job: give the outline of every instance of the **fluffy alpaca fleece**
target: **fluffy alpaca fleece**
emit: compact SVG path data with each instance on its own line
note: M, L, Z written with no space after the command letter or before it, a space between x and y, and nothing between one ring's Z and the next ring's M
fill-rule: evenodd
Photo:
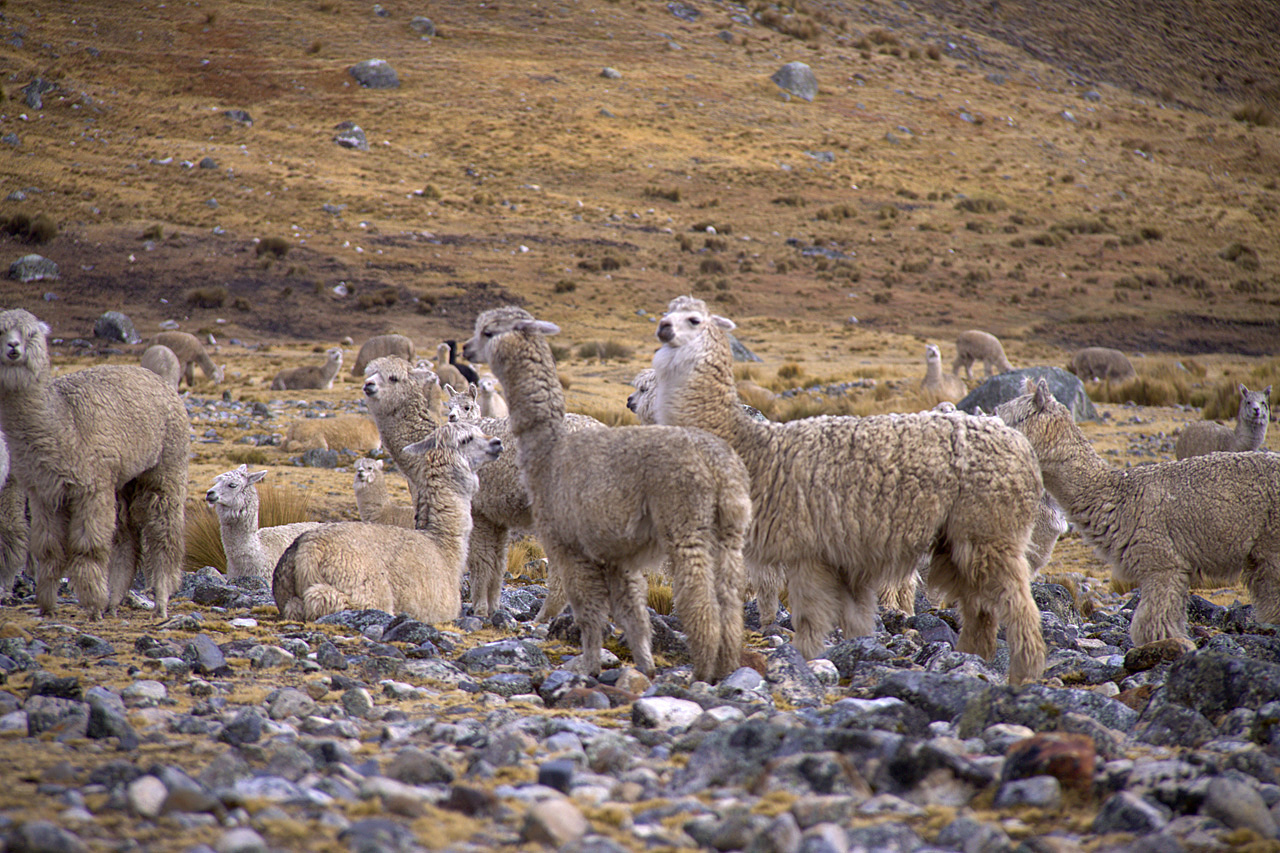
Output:
M910 582L920 553L931 553L929 580L932 588L959 604L963 620L958 649L990 658L996 652L998 619L1008 627L1011 683L1037 678L1043 670L1045 649L1024 555L1042 487L1034 456L1025 438L993 419L929 413L867 417L816 417L783 424L754 421L741 410L734 388L728 319L711 315L699 299L676 298L656 330L663 345L655 355L659 421L665 423L701 427L727 440L750 470L754 517L745 548L748 564L785 564L798 649L807 659L821 655L826 635L838 624L851 634L868 634L873 630L877 589Z
M474 424L445 424L424 440L404 448L420 488L416 505L417 529L412 530L360 522L330 523L302 535L285 552L276 565L271 588L283 618L311 621L343 609L377 609L432 623L457 618L460 612L460 587L471 523L469 502L479 485L475 470L501 453L501 440L487 436Z
M482 312L463 352L472 363L488 363L508 394L509 417L520 473L530 496L536 533L550 560L562 572L564 588L582 634L581 670L598 675L601 643L610 612L624 630L637 667L651 676L654 670L646 605L647 585L644 573L665 555L670 561L675 607L688 636L696 678L712 682L739 667L742 638L742 544L751 513L746 469L725 442L701 431L653 425L571 432L566 428L563 393L546 335L559 329L513 306Z
M1182 430L1175 445L1175 453L1177 460L1215 452L1244 452L1257 450L1264 445L1270 414L1269 396L1271 392L1271 385L1260 391L1251 391L1241 383L1236 387L1241 397L1237 415L1237 423L1234 429L1209 421L1203 421L1187 424Z
M456 391L449 385L445 385L444 390L448 398L446 408L449 422L456 422L460 421L469 422L477 420L482 416L477 400L478 386L474 385L463 391Z
M11 475L26 489L30 516L30 549L37 565L37 600L43 614L55 611L59 578L70 576L81 606L95 619L119 606L140 567L153 585L159 617L166 618L168 598L179 582L184 548L184 514L191 426L184 404L175 391L152 372L139 366L99 366L53 378L46 341L48 327L26 310L0 311L0 426L5 434L11 459Z
M1128 357L1118 350L1104 347L1087 347L1076 352L1068 369L1082 381L1104 381L1121 382L1135 378L1136 372Z
M267 470L249 472L245 464L237 468L217 476L206 494L206 501L219 517L221 538L226 559L226 573L229 578L256 577L270 583L275 564L281 554L301 533L319 526L320 522L303 522L259 528L259 496L256 485L267 476Z
M343 356L341 348L335 347L326 350L326 361L321 365L309 365L284 369L278 372L270 386L272 390L329 390L342 364Z
M972 366L975 361L983 361L986 375L990 376L1000 372L1006 372L1013 369L1004 352L1001 342L992 334L978 330L970 330L961 333L958 337L956 343L957 354L952 367L953 374L958 374L961 367L965 370L967 381L973 381Z
M396 356L410 363L414 363L416 356L416 348L412 340L406 336L399 334L386 334L370 338L360 347L350 375L357 376L363 376L367 365L375 359L386 356Z
M381 448L381 441L377 426L369 417L355 414L341 414L332 417L304 418L291 422L286 432L282 447L287 452L300 452L312 449L347 449L362 453Z
M1259 453L1223 453L1121 469L1113 468L1096 453L1070 415L1041 381L1021 396L998 406L998 414L1028 437L1039 459L1045 486L1096 553L1111 566L1115 580L1139 586L1142 598L1129 627L1135 645L1186 635L1186 611L1190 587L1233 582L1242 576L1253 598L1258 621L1280 622L1280 455Z
M162 345L169 348L175 355L181 364L183 377L189 386L193 386L195 382L195 367L199 365L206 378L215 384L221 383L224 379L224 368L215 365L199 339L190 333L177 331L165 331L159 333L148 342L150 346Z
M0 599L7 597L12 590L15 579L28 565L29 551L28 547L29 527L26 508L26 493L15 478L9 477L9 456L3 433L0 430Z
M157 374L177 392L179 385L183 375L183 367L176 354L169 347L160 344L148 347L143 353L140 360L141 366Z
M360 518L364 522L409 528L413 528L415 523L413 507L395 505L390 502L389 491L385 474L383 461L360 457L354 464L354 479L353 486Z
M450 386L454 389L465 391L469 388L470 383L457 367L450 362L451 352L447 342L442 342L437 349L437 356L434 369L438 376L441 387Z
M930 344L926 346L926 374L921 384L921 390L931 398L930 402L943 401L954 403L959 402L967 392L966 384L957 376L943 373L940 349L936 345Z
M473 607L476 615L485 618L497 610L500 601L510 530L529 530L533 524L529 498L511 452L479 471L480 486L471 503L473 524L467 558ZM435 372L421 366L412 368L400 359L390 357L373 361L366 369L365 392L367 405L377 424L386 450L409 479L410 493L416 496L417 487L409 475L408 461L403 457L402 448L428 434L447 420ZM510 446L512 439L507 420L483 418L476 422L486 434L494 435ZM603 427L602 423L584 415L567 415L566 425L570 430ZM560 600L558 574L551 575L549 601ZM544 621L559 610L550 611L545 604L538 617Z

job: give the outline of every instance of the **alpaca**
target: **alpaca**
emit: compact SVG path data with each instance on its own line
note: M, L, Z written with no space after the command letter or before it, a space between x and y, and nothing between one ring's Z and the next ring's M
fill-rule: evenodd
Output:
M286 548L301 533L318 526L320 522L303 522L259 528L259 496L256 485L268 474L267 470L249 472L246 464L216 476L205 497L207 503L218 515L223 548L226 558L226 574L228 578L256 577L270 583L275 563Z
M929 344L926 348L926 374L921 384L921 390L925 395L934 399L954 403L959 402L967 392L966 384L955 375L942 373L941 353L937 345Z
M956 342L957 354L953 364L952 373L958 375L961 366L965 369L967 381L973 381L972 366L977 359L983 361L986 375L989 376L1014 369L1006 357L1000 341L993 335L981 330L971 330L960 333Z
M41 613L50 614L56 609L59 579L70 576L81 606L95 620L119 607L140 567L153 585L158 615L167 619L167 601L179 582L184 545L184 511L191 426L185 407L177 393L154 373L139 366L100 365L55 378L52 374L46 338L49 328L28 311L17 309L0 312L0 421L10 453L10 474L26 489L30 519L30 548L37 566L37 598Z
M272 583L273 594L283 619L311 621L342 609L376 609L428 622L446 621L459 616L461 576L465 564L471 521L469 502L478 487L477 469L501 454L501 440L485 435L476 424L447 423L423 440L402 448L420 486L416 506L417 529L412 530L360 522L328 523L301 535L281 556L275 568Z
M1257 450L1264 445L1270 414L1269 396L1272 390L1270 385L1260 391L1251 391L1241 382L1237 387L1241 398L1234 430L1210 421L1204 421L1187 424L1181 431L1175 445L1176 459L1182 459L1214 452L1244 452Z
M330 390L343 361L342 348L334 347L326 350L326 362L322 365L310 365L284 369L278 372L270 386L272 390Z
M510 531L529 529L533 524L530 501L515 462L515 454L508 453L479 471L480 486L471 504L473 522L467 558L473 608L476 615L485 618L497 611L500 600ZM409 475L408 461L401 452L405 446L432 432L448 418L442 409L440 389L433 371L411 366L392 356L369 363L364 390L369 410L376 420L384 447L400 469ZM511 435L507 419L482 419L477 422L484 431L510 445ZM604 427L598 420L582 415L568 414L565 423L570 430ZM544 621L556 614L545 604L537 619ZM554 592L558 588L559 578L554 569L549 584ZM416 495L416 484L409 478L410 495ZM547 601L555 603L555 596L549 593Z
M703 301L682 296L674 300L656 328L662 346L654 356L659 423L701 427L726 440L748 466L755 517L745 546L748 565L785 564L798 650L809 660L821 654L826 636L838 622L847 633L868 634L873 630L877 589L911 581L919 555L930 551L929 585L960 605L963 622L958 649L990 658L996 652L998 619L1008 626L1011 684L1037 678L1043 670L1045 649L1024 555L1042 488L1032 449L1022 436L992 419L927 413L865 417L815 417L783 424L757 422L743 412L735 396L729 319L709 314Z
M451 339L444 342L447 345L449 354L448 358L448 362L455 367L469 384L474 385L478 383L480 378L474 368L467 364L457 361L457 342Z
M496 381L491 377L480 378L478 385L479 389L477 396L477 402L479 406L481 416L491 418L506 418L509 414L509 407L497 387Z
M149 340L149 346L163 345L167 347L175 354L182 366L182 374L189 387L195 384L195 366L199 365L206 378L215 384L220 384L224 379L225 369L215 365L202 344L193 334L179 331L162 331Z
M143 352L140 362L141 366L155 373L159 376L177 392L182 378L183 367L176 354L168 347L162 344L157 344L149 347Z
M639 426L569 431L565 424L564 395L546 335L559 332L555 324L539 321L522 309L510 306L486 311L477 317L474 336L464 344L464 355L474 363L488 363L507 392L518 467L531 499L536 536L563 577L564 588L583 638L579 669L594 676L600 672L600 648L609 614L622 626L638 670L654 675L645 571L665 555L670 561L675 608L688 635L696 679L714 681L738 668L742 641L742 546L751 511L746 469L726 443L700 430L658 426Z
M360 458L356 460L354 467L354 492L361 521L400 527L413 528L415 523L413 507L395 505L390 502L389 491L384 470L384 462L379 459Z
M1055 400L1044 381L1026 387L1024 394L997 407L1000 417L1027 436L1039 460L1045 486L1096 553L1111 566L1114 580L1139 586L1142 598L1129 627L1135 646L1186 635L1186 614L1190 586L1234 582L1241 576L1254 601L1258 621L1280 623L1280 455L1263 453L1222 453L1117 469L1098 456L1064 406Z
M464 421L468 422L477 420L482 416L480 406L477 399L479 385L472 385L467 389L461 392L455 391L451 385L447 385L443 388L448 399L446 406L449 422Z
M332 417L304 418L291 422L286 432L282 447L287 452L301 452L312 449L348 449L363 453L381 448L381 440L375 423L367 416L355 414L340 414Z
M410 363L414 363L416 356L416 349L412 339L400 334L386 334L370 338L360 347L351 372L352 376L363 376L367 366L371 361L384 356L397 356Z
M1074 354L1068 369L1083 381L1103 381L1122 382L1136 378L1136 372L1128 357L1118 350L1102 347L1089 347L1080 350Z
M437 349L435 368L441 387L448 385L455 389L468 390L470 383L457 367L450 362L450 348L446 342L442 342Z
M27 516L27 506L26 491L17 481L16 477L9 477L10 460L4 434L0 430L0 599L7 597L12 590L15 579L26 568L34 578L34 567L29 566L29 522Z

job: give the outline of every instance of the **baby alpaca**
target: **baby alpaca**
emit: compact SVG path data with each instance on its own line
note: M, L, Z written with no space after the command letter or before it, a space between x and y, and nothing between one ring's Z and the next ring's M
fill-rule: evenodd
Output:
M356 459L354 467L354 489L359 515L363 522L410 528L414 527L415 520L413 507L395 505L390 502L389 491L384 471L384 461L367 458Z
M333 347L326 350L326 362L322 365L310 365L284 369L278 372L271 385L271 390L330 390L344 358L340 347Z
M966 380L973 381L972 366L974 362L980 360L984 362L984 367L987 377L999 372L1004 372L1014 369L1005 355L1001 342L992 334L979 330L970 330L961 333L956 341L957 354L953 364L953 374L958 374L961 367L965 368Z
M1280 454L1222 453L1120 469L1112 467L1095 452L1065 407L1056 401L1042 379L1023 395L998 406L998 414L1028 437L1039 459L1045 486L1096 553L1111 566L1115 580L1139 586L1142 598L1129 628L1135 645L1186 635L1186 612L1190 586L1233 582L1242 577L1253 598L1257 620L1271 623L1280 622Z
M275 563L286 548L301 533L319 526L320 522L303 522L259 528L259 497L256 485L268 474L267 470L250 473L244 464L217 476L206 494L206 502L218 515L223 548L226 558L226 574L229 578L256 577L270 583Z
M460 591L471 523L470 500L478 486L477 468L498 457L502 449L500 440L487 436L474 424L455 423L442 426L426 439L403 448L420 487L416 505L417 529L410 530L360 522L330 523L302 535L284 553L276 565L271 589L284 619L311 621L343 609L376 609L432 623L455 619L460 613Z
M1009 683L1037 678L1043 672L1045 649L1024 555L1042 487L1031 446L1016 432L993 419L929 413L867 417L816 417L785 423L756 422L743 411L736 398L729 320L709 313L703 301L681 296L672 302L656 329L663 345L654 356L659 422L699 427L725 439L749 469L754 513L745 548L748 565L785 564L798 650L809 660L821 655L826 635L838 624L848 633L865 635L873 631L877 590L911 582L919 554L930 552L929 585L960 605L963 624L958 649L990 658L996 652L998 620L1006 623L1010 653Z
M1102 347L1088 347L1076 352L1068 369L1082 381L1102 381L1123 382L1136 377L1136 372L1128 357L1118 350Z
M141 366L157 374L177 392L182 376L182 365L174 352L165 345L159 344L148 347L143 353L140 362Z
M70 577L81 604L94 620L119 606L140 567L153 585L159 617L166 618L168 598L179 582L184 545L184 519L191 424L184 405L176 392L155 374L139 366L102 365L54 378L47 348L48 327L24 309L0 312L0 420L10 455L10 473L26 490L31 523L29 542L37 567L37 598L42 614L55 612L60 577Z
M400 334L386 334L370 338L360 347L351 372L353 376L363 376L365 369L370 362L380 357L393 355L401 358L408 362L413 363L416 355L416 349L412 339Z
M498 390L496 381L491 377L486 376L480 379L478 385L479 390L476 398L480 409L481 416L491 418L506 418L509 414L509 409L505 400Z
M175 355L182 366L182 374L188 386L193 386L195 381L195 366L199 365L206 378L215 384L221 383L224 378L224 368L215 366L200 340L190 333L178 331L165 331L158 333L148 344L152 346L160 345L168 347Z
M938 401L959 402L967 392L966 384L955 375L942 373L941 353L937 345L929 344L926 348L926 374L921 384L921 388L925 395L932 398L930 402Z
M1241 396L1237 417L1237 423L1234 430L1211 421L1201 421L1188 424L1182 429L1175 446L1176 459L1182 459L1217 452L1244 452L1257 450L1264 445L1270 414L1269 398L1271 385L1260 391L1251 391L1241 382L1237 389Z
M449 354L448 359L449 363L454 366L469 384L474 385L479 382L479 376L475 369L468 364L457 361L457 341L450 339L443 342L447 345Z
M641 426L571 431L566 427L563 392L546 335L559 331L553 324L536 320L524 310L509 306L484 312L477 318L474 336L464 345L464 353L472 363L488 363L507 392L518 465L531 499L535 530L552 564L561 567L566 592L582 634L581 670L598 675L601 643L610 612L623 629L638 669L654 674L645 572L665 555L670 560L675 608L687 633L697 679L714 681L738 669L742 639L742 544L751 513L746 469L727 444L702 431L660 426Z
M467 389L461 392L455 391L451 385L447 385L443 388L448 398L446 406L449 422L463 421L468 422L475 421L482 417L479 405L477 401L478 385L472 385Z

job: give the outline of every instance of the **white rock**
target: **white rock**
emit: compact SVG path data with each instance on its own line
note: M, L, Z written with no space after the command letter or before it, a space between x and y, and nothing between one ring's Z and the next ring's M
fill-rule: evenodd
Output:
M136 779L127 786L127 798L130 808L138 815L145 818L156 818L160 813L168 793L166 786L160 779L152 775L145 775Z
M635 725L642 728L665 729L676 727L687 727L702 715L703 709L697 703L672 697L644 697L632 704L632 720Z

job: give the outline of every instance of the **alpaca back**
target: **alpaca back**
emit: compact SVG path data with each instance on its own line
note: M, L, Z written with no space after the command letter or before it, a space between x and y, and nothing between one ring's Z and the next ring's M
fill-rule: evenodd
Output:
M1137 375L1132 364L1124 353L1114 349L1102 347L1087 347L1074 354L1070 370L1083 381L1100 380L1118 382L1133 379Z
M962 365L968 371L974 361L983 361L988 375L1013 369L1005 354L1002 344L996 336L982 330L968 330L958 335L956 343L957 356L953 364L953 373L957 372Z
M187 332L175 331L162 331L150 340L151 347L158 345L167 347L174 353L181 365L181 372L189 386L194 384L194 368L199 365L206 378L215 383L220 383L224 378L221 369L215 366L203 345L197 337Z
M412 364L416 356L416 349L412 339L400 334L387 334L373 337L367 340L359 350L351 372L352 376L363 376L365 369L369 363L378 358L388 356L397 356Z
M182 377L182 365L173 351L164 345L153 345L143 352L140 362L141 366L157 374L177 392Z

